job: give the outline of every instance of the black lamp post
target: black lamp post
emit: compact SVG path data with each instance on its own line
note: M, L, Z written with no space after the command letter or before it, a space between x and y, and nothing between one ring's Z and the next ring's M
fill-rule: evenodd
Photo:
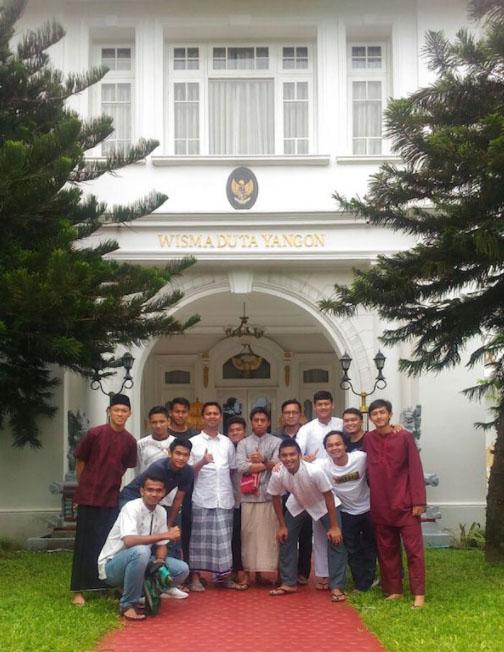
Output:
M356 395L360 397L360 411L367 414L368 410L367 397L374 393L378 389L384 389L387 385L386 379L383 375L383 370L386 358L379 350L373 359L378 372L375 381L373 388L368 392L362 390L358 392L354 389L348 372L352 363L352 359L346 351L340 359L340 363L342 368L342 377L340 383L340 388L346 391L350 390Z
M103 389L102 382L102 376L99 369L95 367L90 386L91 390L96 390L100 389L102 393L110 397L117 393L121 393L124 389L131 389L134 384L133 378L130 373L134 363L134 358L129 352L125 352L121 358L107 364L107 367L112 368L116 368L123 367L125 371L121 387L117 392L112 391L107 392Z

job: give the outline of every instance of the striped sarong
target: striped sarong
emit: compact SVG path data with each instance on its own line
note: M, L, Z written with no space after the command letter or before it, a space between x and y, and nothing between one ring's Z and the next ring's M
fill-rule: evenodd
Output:
M225 574L230 572L232 567L232 548L233 508L229 509L215 508L209 510L192 504L192 526L189 555L191 571L207 571L219 574Z

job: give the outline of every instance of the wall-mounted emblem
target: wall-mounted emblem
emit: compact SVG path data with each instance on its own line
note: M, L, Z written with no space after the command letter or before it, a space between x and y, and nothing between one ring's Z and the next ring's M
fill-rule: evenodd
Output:
M228 200L233 208L238 209L249 209L253 207L257 199L258 193L258 183L254 174L250 169L243 167L238 167L230 175L227 182L226 190Z

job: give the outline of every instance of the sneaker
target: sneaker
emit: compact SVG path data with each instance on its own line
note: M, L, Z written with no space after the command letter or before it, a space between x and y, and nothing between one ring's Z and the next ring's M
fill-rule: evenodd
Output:
M161 594L161 598L184 599L188 598L189 596L188 594L176 587L172 587L167 589Z

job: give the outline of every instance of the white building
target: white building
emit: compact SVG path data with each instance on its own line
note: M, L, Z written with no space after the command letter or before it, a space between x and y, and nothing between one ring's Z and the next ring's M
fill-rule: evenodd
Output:
M331 193L364 194L368 178L383 161L394 160L381 130L381 117L387 96L401 97L429 82L430 76L420 55L426 30L443 29L450 36L467 21L465 1L452 0L440 4L431 0L253 0L240 4L227 0L159 0L133 1L32 0L22 25L36 27L54 15L67 31L66 38L52 50L55 65L67 73L105 62L111 69L99 85L71 101L84 118L101 111L114 115L117 130L110 143L122 147L142 136L159 139L160 146L147 161L97 181L89 190L111 204L135 200L155 188L171 198L156 213L120 230L107 226L102 233L121 242L113 258L152 266L186 254L196 256L198 263L177 282L185 295L175 314L181 318L197 313L202 321L186 335L152 342L134 351L133 417L129 428L138 438L143 432L147 408L182 394L192 402L217 399L240 407L245 415L258 399L269 402L276 425L282 400L293 397L308 402L316 389L330 389L335 396L338 415L345 406L358 405L358 398L339 388L341 372L338 359L346 350L353 359L350 374L357 390L372 388L377 373L373 362L385 324L376 315L361 310L354 319L334 318L319 311L317 301L330 295L334 283L350 280L352 267L372 265L378 254L395 252L412 244L405 236L371 226L339 210ZM402 409L421 404L423 413L421 446L424 468L439 473L440 486L429 490L430 502L441 507L446 528L485 519L485 438L472 424L484 417L482 407L469 402L459 393L485 372L459 369L414 380L397 373L397 359L408 351L385 349L387 389L372 396L391 399L397 418ZM61 498L49 492L49 483L62 480L67 469L68 411L82 411L93 425L104 421L106 398L78 377L56 371L62 381L55 398L60 408L55 418L43 424L43 450L13 450L7 432L2 438L0 461L0 533L18 536L43 532L47 517L59 513ZM244 306L251 323L265 329L264 336L250 343L265 362L255 377L244 377L229 360L243 349L238 339L225 337L224 328L237 325ZM254 173L258 188L255 204L245 190L232 207L225 188L233 172L241 166ZM98 158L106 152L107 143L89 154Z

